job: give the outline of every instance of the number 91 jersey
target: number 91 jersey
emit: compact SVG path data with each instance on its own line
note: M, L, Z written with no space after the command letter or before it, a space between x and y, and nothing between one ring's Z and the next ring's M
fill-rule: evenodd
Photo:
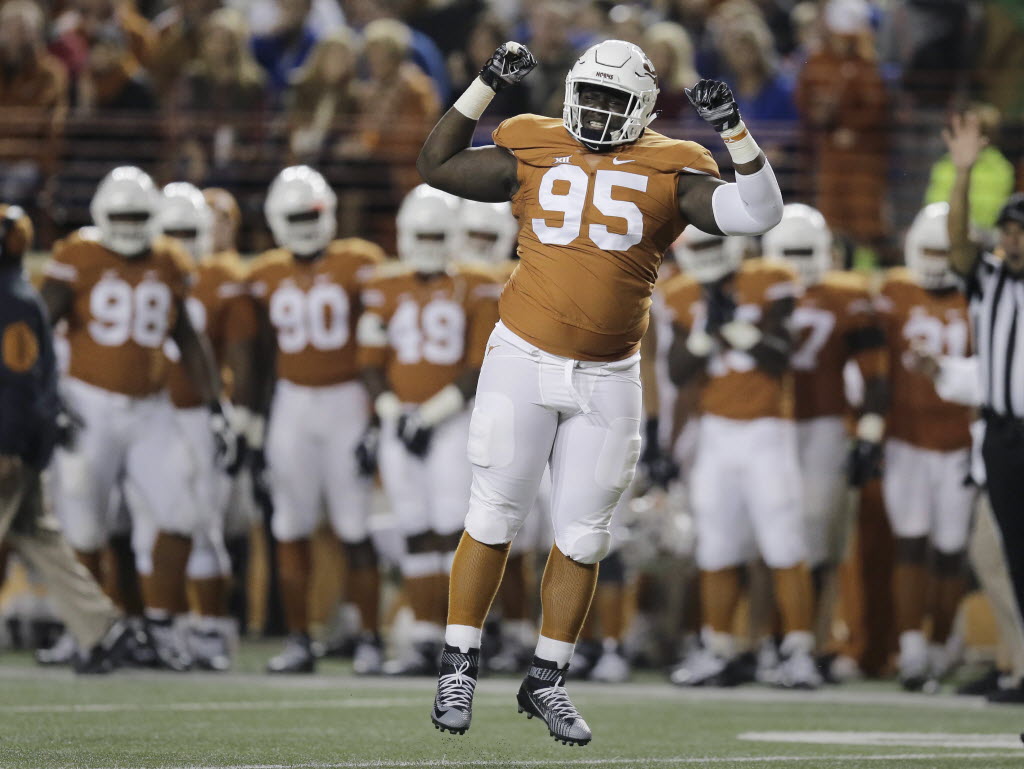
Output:
M941 400L931 380L908 367L906 358L913 347L935 356L965 357L970 354L968 310L964 295L956 288L938 292L927 291L917 283L905 268L895 268L888 273L877 301L879 313L883 321L888 348L891 398L887 421L887 435L923 449L949 451L970 446L969 408Z
M678 211L677 180L680 172L719 176L718 168L708 151L698 144L670 139L648 129L637 142L602 153L591 152L568 134L561 120L523 114L505 121L493 132L494 143L510 151L518 161L518 190L512 199L512 210L520 225L518 248L520 263L502 292L500 311L502 322L518 336L550 353L578 360L617 361L636 353L647 326L652 293L664 252L688 223Z
M45 268L45 277L69 284L73 294L71 309L68 316L69 376L108 391L136 397L150 395L164 388L167 362L162 349L177 320L177 309L187 293L192 265L189 256L176 242L158 237L147 255L130 259L116 254L82 233L75 233L55 245L52 258Z
M362 308L360 297L361 283L385 254L379 247L365 240L352 238L333 241L319 258L307 261L296 259L288 250L276 249L263 254L251 268L250 281L252 294L264 307L275 330L277 341L276 375L297 385L319 387L343 383L353 379L358 375L355 327Z
M368 282L363 293L366 312L377 316L386 330L387 346L361 346L359 356L362 367L384 367L389 386L402 403L420 404L454 381L462 372L482 365L487 340L498 319L497 304L500 286L489 273L466 266L459 266L445 273L422 278L403 266L394 271L389 264L379 276Z

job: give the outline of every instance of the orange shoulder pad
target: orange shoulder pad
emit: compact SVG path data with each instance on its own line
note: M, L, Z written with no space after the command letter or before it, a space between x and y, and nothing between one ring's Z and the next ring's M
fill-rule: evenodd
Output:
M359 256L370 262L383 262L387 257L386 252L378 245L370 241L356 237L351 237L332 241L328 248L329 253L341 252Z
M662 172L680 172L701 174L720 179L720 171L709 150L696 142L672 139L648 129L638 141L624 148L618 153L619 157L641 159L645 164Z

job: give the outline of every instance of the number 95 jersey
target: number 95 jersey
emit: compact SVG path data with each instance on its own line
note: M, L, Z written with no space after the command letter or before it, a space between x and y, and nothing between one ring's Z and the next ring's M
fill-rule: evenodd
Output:
M52 259L45 268L46 278L67 283L73 292L72 305L68 315L69 376L108 391L136 397L150 395L164 389L167 363L162 349L177 320L177 309L187 293L192 265L189 255L171 239L157 238L148 254L134 258L121 257L82 233L75 233L55 245Z
M353 379L358 375L355 327L362 308L360 297L361 284L385 254L379 247L363 239L349 238L332 242L320 257L308 261L297 259L288 250L276 249L263 254L253 266L249 276L252 294L265 308L276 333L277 345L277 377L302 386L319 387L343 383Z
M520 263L503 290L500 305L501 320L512 332L548 353L579 360L618 361L636 353L648 322L651 296L664 252L688 223L679 212L676 183L680 172L719 176L718 167L707 150L698 144L670 139L648 129L637 142L602 153L591 152L567 133L562 120L523 114L503 122L493 133L493 141L513 154L518 162L518 190L512 199L512 210L520 225L518 248Z

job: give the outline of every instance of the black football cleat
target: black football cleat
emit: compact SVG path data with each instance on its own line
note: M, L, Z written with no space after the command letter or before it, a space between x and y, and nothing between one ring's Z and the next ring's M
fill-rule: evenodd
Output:
M479 671L479 649L470 649L468 653L461 652L458 648L445 644L441 656L441 661L435 700L431 715L431 720L437 730L460 735L465 734L470 726L472 714L472 702Z
M545 722L551 735L555 740L567 745L586 745L592 740L592 731L570 700L564 685L568 665L560 668L553 662L534 657L530 669L517 694L518 712L526 714L528 719L536 716Z

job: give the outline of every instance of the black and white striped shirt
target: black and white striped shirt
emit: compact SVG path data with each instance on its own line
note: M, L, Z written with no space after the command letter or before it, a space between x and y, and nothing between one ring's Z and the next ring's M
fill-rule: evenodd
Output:
M1013 418L1024 418L1024 327L1024 278L1010 274L1003 260L990 253L985 253L979 257L969 287L970 311L976 349L980 364L983 406L998 415Z

